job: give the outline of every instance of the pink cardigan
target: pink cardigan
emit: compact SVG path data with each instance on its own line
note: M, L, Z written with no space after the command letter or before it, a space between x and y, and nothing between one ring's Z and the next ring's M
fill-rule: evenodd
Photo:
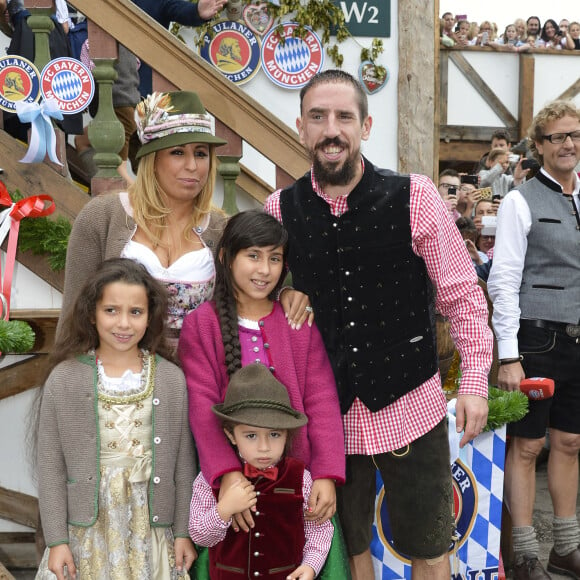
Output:
M305 325L298 331L290 329L280 305L275 303L272 313L260 321L263 342L269 344L268 352L275 377L287 387L292 406L308 415L308 424L297 432L292 444L291 455L303 461L309 468L314 479L330 478L341 484L345 479L344 434L333 373L320 335L316 327ZM213 486L219 485L218 478L231 471L242 470L239 458L226 439L219 420L211 411L212 405L223 402L228 382L224 349L219 322L213 302L206 302L185 317L179 341L178 352L186 379L189 396L189 421L196 443L202 470L207 481Z

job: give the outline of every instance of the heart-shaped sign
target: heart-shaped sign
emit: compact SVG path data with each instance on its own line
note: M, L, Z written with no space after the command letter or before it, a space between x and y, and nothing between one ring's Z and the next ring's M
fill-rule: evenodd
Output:
M385 73L382 78L377 72L375 64L370 61L364 61L360 64L359 71L359 80L368 94L373 94L381 90L385 85L389 79L390 74L387 68L384 66Z
M258 35L264 35L269 31L273 24L273 16L269 10L269 5L266 1L258 4L249 4L244 7L243 12L243 19L248 28Z

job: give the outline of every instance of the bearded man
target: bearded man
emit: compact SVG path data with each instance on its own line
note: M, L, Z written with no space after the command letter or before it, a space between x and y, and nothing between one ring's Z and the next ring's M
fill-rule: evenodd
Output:
M312 160L311 170L288 188L270 195L264 209L279 219L289 232L289 263L295 288L309 296L335 375L343 415L347 460L347 483L338 490L338 510L346 541L354 580L367 580L374 577L369 548L374 510L376 467L381 471L395 546L412 560L413 579L450 579L448 551L453 535L452 490L445 400L438 371L434 321L435 308L451 320L451 331L462 357L462 380L457 401L457 429L464 432L461 447L483 430L487 416L487 374L491 363L492 339L487 323L487 307L465 245L432 180L420 175L404 175L376 167L360 154L361 141L368 140L372 125L366 94L358 81L341 70L328 70L314 76L301 91L297 131Z

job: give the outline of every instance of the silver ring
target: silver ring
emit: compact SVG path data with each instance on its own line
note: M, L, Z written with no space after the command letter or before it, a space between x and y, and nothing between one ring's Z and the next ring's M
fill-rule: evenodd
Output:
M305 312L309 314L311 314L313 312L313 308L310 306L306 306L305 308Z

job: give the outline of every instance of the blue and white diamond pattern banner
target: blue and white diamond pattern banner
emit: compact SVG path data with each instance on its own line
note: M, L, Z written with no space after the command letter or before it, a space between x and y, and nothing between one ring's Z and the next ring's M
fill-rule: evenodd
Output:
M457 562L453 553L453 547L449 548L453 580L470 580L474 578L488 579L497 578L499 559L506 433L505 426L497 430L481 434L461 451L451 467L453 486L456 528L459 538L457 544ZM391 535L381 476L377 471L377 490L375 516L371 546L376 580L411 579L411 565L407 558L396 551ZM454 428L450 427L450 439L453 439ZM452 454L454 446L451 440Z
M282 39L277 28L272 29L262 41L262 66L267 76L276 84L284 88L297 89L303 86L317 73L322 69L324 58L324 52L321 40L315 32L307 27L303 38L293 36L299 25L295 23L283 23L284 35Z

